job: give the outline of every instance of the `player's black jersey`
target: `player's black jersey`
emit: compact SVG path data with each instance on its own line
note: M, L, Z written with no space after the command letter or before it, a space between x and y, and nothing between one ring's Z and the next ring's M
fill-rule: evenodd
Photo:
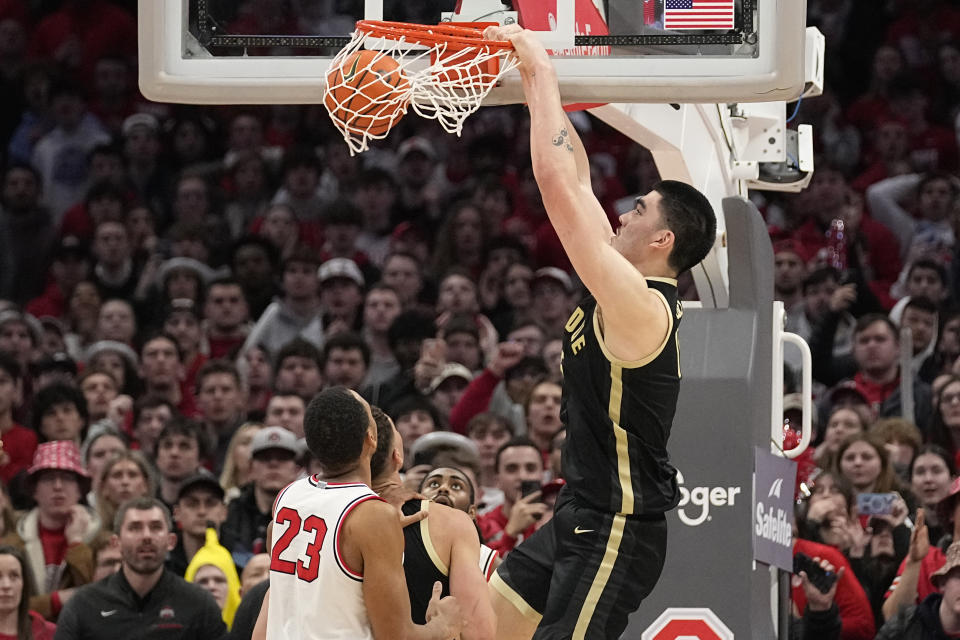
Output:
M590 295L573 312L565 326L562 367L564 377L561 416L567 428L567 437L563 453L563 471L568 485L580 503L598 509L627 515L662 513L675 507L679 500L676 470L670 463L666 447L676 407L680 376L677 329L682 313L675 280L647 277L647 286L662 298L670 314L670 326L665 340L658 350L641 361L619 361L606 350L596 300ZM645 327L637 325L636 331L644 331Z
M407 526L403 529L405 543L403 563L410 603L413 623L426 624L425 613L431 597L434 583L440 581L443 587L441 598L450 595L449 579L447 569L438 556L430 538L427 518L418 523ZM412 499L401 505L403 514L409 516L417 513L424 508L429 509L430 501L416 499Z

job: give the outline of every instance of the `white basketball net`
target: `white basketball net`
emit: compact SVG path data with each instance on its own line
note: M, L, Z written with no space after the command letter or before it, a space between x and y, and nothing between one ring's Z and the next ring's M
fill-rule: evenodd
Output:
M366 151L370 139L384 139L391 128L411 108L422 117L436 119L448 133L461 134L464 120L479 108L485 97L502 76L517 66L519 61L508 50L484 47L479 40L476 47L438 43L428 48L409 42L402 35L398 41L358 30L353 33L351 41L332 60L326 75L327 83L324 94L324 103L335 125L342 133L353 154ZM388 56L397 62L408 86L387 92L372 100L358 87L347 83L341 70L349 56L366 48L377 50L375 61ZM362 93L362 112L350 107L351 98ZM375 75L370 82L380 82Z

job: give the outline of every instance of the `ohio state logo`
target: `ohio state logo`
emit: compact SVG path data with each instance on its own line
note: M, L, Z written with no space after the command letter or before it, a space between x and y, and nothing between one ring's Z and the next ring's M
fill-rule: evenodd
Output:
M667 608L643 633L640 640L734 640L734 633L708 608Z

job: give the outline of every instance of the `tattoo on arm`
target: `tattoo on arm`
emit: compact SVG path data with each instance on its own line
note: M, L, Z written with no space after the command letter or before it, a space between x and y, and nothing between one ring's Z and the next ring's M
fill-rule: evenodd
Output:
M573 147L570 141L568 132L566 128L562 128L558 134L552 138L552 144L558 147L565 146L566 150L573 152Z

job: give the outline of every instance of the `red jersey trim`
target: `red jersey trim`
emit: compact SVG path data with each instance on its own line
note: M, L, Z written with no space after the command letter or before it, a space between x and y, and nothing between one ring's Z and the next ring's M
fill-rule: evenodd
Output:
M339 517L334 538L334 544L335 558L339 567L344 573L348 577L359 582L363 581L363 574L350 568L342 557L340 549L340 535L341 529L347 517L355 507L364 502L371 500L378 500L383 501L380 497L374 494L359 497L349 503ZM367 486L361 484L356 486Z
M274 519L276 515L277 506L285 493L296 481L290 483L279 492L273 504L271 515Z

